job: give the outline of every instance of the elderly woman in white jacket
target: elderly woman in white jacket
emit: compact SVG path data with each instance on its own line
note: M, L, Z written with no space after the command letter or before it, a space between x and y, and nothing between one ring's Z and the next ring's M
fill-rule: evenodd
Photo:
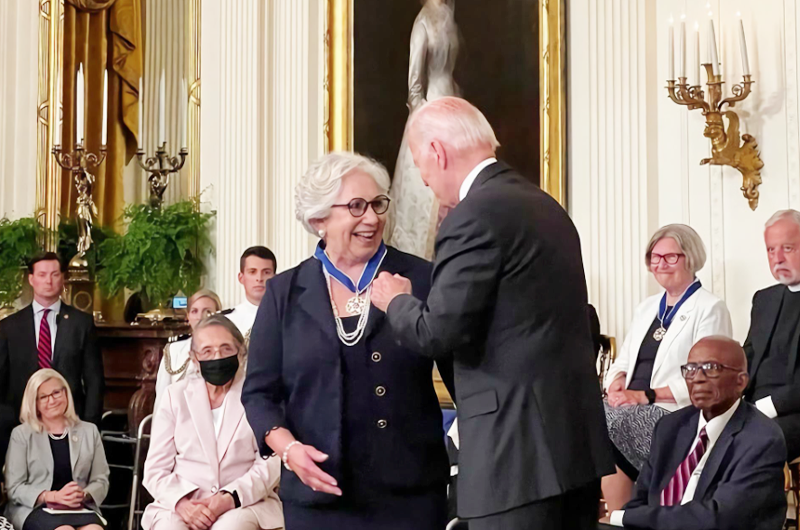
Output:
M618 356L606 375L604 385L607 395L605 407L609 434L614 445L618 472L603 479L603 492L610 512L621 507L630 499L633 485L640 469L648 457L652 433L657 421L670 412L691 404L687 387L679 368L686 363L691 347L702 338L715 335L731 337L732 327L729 312L724 302L702 287L695 275L705 264L706 253L701 239L691 227L679 223L662 227L652 237L647 247L645 264L664 291L643 301L636 309L627 335Z

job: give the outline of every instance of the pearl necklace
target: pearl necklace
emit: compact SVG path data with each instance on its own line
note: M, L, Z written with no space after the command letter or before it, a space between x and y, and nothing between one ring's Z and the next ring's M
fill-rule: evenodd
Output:
M370 302L371 284L364 292L364 308L360 313L357 325L354 331L349 333L344 330L344 327L334 300L331 283L331 278L326 271L327 282L326 282L336 323L337 333L341 342L347 346L353 346L361 340L365 331L369 316L370 308Z
M57 441L62 440L69 434L69 430L67 427L62 434L58 436L52 434L52 433L48 432L48 436L53 440Z

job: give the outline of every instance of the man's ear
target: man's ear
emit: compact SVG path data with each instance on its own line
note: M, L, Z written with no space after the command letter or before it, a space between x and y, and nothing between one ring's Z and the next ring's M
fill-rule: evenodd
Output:
M448 165L448 161L446 152L443 145L439 141L435 140L430 143L432 151L436 157L439 169L443 171L447 169Z
M746 372L740 372L737 377L737 381L738 385L737 386L740 390L742 394L747 387L749 383L749 374Z

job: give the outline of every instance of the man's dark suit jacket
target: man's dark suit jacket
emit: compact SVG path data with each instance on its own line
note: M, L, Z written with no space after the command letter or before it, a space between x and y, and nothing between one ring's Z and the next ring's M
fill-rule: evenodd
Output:
M82 420L99 424L103 410L104 377L102 357L98 345L92 316L70 306L62 301L61 309L57 317L56 339L52 362L53 368L63 375L70 386L76 411ZM15 417L18 418L24 390L30 376L38 370L38 356L33 309L31 304L0 322L0 403L13 409Z
M762 290L755 293L752 304L750 329L743 347L747 356L751 383L751 387L766 352L770 346L770 342L774 333L782 304L784 294L787 288L784 284L778 284ZM789 349L789 364L787 372L787 385L771 394L773 405L780 416L796 413L800 413L800 371L796 370L798 358L798 349L800 341L800 325L793 338L791 344L787 345ZM753 392L750 387L747 394Z
M583 487L614 470L595 367L592 341L587 314L587 294L578 233L564 209L553 199L504 164L495 163L481 171L465 199L448 214L438 231L431 292L426 302L405 294L395 298L387 309L388 319L403 345L434 359L453 355L460 440L458 504L460 516L469 518L494 514Z
M666 416L658 422L654 431L649 459L641 471L636 486L633 500L626 505L623 520L624 528L663 530L781 530L787 513L783 469L785 465L786 449L782 433L778 426L749 403L742 402L731 418L714 446L704 467L692 501L682 506L662 507L660 501L661 493L668 484L680 464L686 457L696 437L700 411L692 406L687 407Z
M338 337L328 289L320 261L311 258L269 280L251 334L247 374L241 396L246 414L264 457L272 453L264 439L267 432L276 427L287 427L297 439L329 455L319 467L337 479L345 490L347 443L360 445L373 455L371 478L377 498L382 498L386 492L421 493L437 488L444 496L449 470L443 434L442 415L432 381L433 363L428 359L414 355L400 346L383 313L372 306L362 341L370 355L369 372L375 379L356 383L387 389L370 404L373 418L386 420L382 427L375 426L374 435L352 440L345 431L344 378L342 356L345 350ZM380 270L410 278L415 296L426 299L430 284L431 263L389 247ZM281 500L296 504L313 505L337 502L337 497L312 490L293 473L281 474ZM447 362L439 365L443 379L447 381ZM371 493L351 484L350 489L357 488L365 498Z

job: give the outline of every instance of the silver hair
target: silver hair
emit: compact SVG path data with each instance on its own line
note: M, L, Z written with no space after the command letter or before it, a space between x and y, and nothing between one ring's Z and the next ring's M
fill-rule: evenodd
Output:
M765 224L765 231L772 226L778 222L785 219L793 221L800 228L800 214L797 210L791 209L786 209L784 210L780 210L776 212L769 218Z
M682 252L685 256L685 265L687 270L693 274L695 274L703 268L707 258L706 251L702 240L695 230L689 226L684 224L670 224L660 228L653 235L648 243L645 258L646 265L650 268L650 256L656 244L661 240L665 238L671 238L676 241Z
M239 355L241 359L246 358L245 340L241 332L233 322L224 315L220 314L213 314L201 320L193 330L191 339L190 350L194 352L194 341L197 334L201 330L209 327L218 326L224 328L231 334L240 350Z
M457 97L443 97L424 104L411 118L408 124L408 131L410 136L418 145L423 144L436 140L445 142L458 151L469 150L482 147L497 149L500 145L492 128L485 116L474 106L465 100Z
M362 171L372 177L382 193L388 195L391 182L388 172L381 164L370 158L351 152L332 152L325 155L311 165L295 187L296 219L301 222L306 230L313 235L318 235L311 223L312 220L324 220L330 215L331 208L335 203L341 189L341 182L344 177L356 170Z

